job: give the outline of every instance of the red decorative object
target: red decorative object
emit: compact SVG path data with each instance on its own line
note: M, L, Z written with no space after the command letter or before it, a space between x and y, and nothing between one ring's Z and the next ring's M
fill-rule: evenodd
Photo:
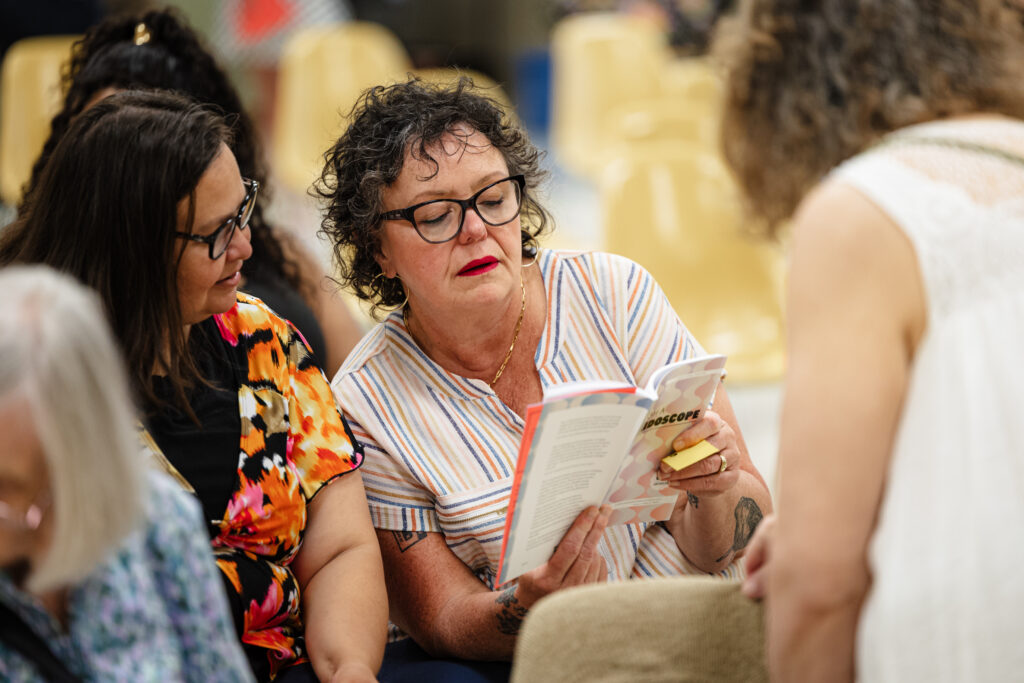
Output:
M258 42L273 34L279 29L291 22L295 12L295 4L293 0L242 0L238 6L236 27L238 40L243 43L253 43Z

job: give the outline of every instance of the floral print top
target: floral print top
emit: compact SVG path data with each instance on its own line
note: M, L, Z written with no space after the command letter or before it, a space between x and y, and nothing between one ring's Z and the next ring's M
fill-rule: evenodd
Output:
M306 660L300 606L300 587L289 566L300 549L307 518L307 505L322 487L339 475L355 470L362 463L362 451L340 414L329 386L298 331L257 299L240 293L234 308L214 317L222 340L247 374L236 391L241 420L241 430L238 451L224 454L238 465L234 489L220 519L209 520L216 532L211 542L217 563L234 595L229 595L237 625L241 626L241 640L258 680L272 680L282 667ZM143 434L151 449L155 446L148 434ZM172 465L158 454L166 468Z
M17 589L7 575L0 570L0 601L9 607L43 640L72 673L87 681L165 681L228 682L252 680L252 674L231 625L221 580L209 553L197 503L162 473L153 471L149 478L148 515L144 526L127 537L115 551L81 583L70 590L68 600L68 627L65 631L35 598ZM0 680L20 683L45 681L32 663L0 641Z

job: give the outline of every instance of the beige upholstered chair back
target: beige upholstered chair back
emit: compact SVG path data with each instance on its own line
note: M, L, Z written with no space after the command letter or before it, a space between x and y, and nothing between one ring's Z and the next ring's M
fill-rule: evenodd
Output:
M537 683L547 681L563 683L654 683L671 682L760 683L768 681L764 655L763 607L739 594L739 582L709 577L683 577L671 579L642 580L583 587L556 593L537 604L527 617L517 645L511 683Z

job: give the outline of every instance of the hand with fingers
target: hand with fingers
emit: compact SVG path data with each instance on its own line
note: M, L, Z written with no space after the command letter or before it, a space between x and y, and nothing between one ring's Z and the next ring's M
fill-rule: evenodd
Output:
M739 482L741 470L739 466L742 461L736 433L730 424L714 411L708 410L705 415L678 436L673 443L673 447L677 452L688 448L704 440L719 449L718 453L712 455L679 471L674 470L665 462L660 465L659 478L668 481L670 486L694 494L713 495L723 493L733 488Z
M605 582L607 578L607 564L597 548L611 515L611 508L607 506L598 507L592 506L585 509L576 519L567 531L548 562L536 569L520 576L517 589L519 602L527 607L546 595L561 589L584 584Z

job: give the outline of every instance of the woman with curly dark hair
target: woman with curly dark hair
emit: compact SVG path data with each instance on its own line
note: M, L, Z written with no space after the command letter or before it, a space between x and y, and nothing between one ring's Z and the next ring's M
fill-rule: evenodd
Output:
M355 110L350 127L329 151L318 191L328 203L323 230L333 241L342 279L364 299L391 313L357 346L333 381L334 391L367 455L364 471L371 513L384 558L394 630L381 677L387 679L393 662L441 657L475 660L510 660L521 621L530 607L544 595L576 584L693 573L731 574L754 527L738 523L737 508L770 511L768 490L749 458L726 392L720 389L712 410L675 441L680 449L706 438L722 449L720 454L665 478L681 492L671 518L663 524L609 524L611 509L589 508L579 515L548 562L498 592L496 570L526 407L541 400L544 390L575 380L616 380L642 386L665 363L704 354L649 274L636 264L609 254L537 251L536 238L549 222L537 196L539 153L496 103L478 94L465 78L453 86L430 86L416 80L368 91ZM491 681L508 673L496 663L481 674Z
M31 208L32 196L46 162L75 117L98 100L118 90L144 88L171 90L188 96L201 103L215 105L226 115L233 128L232 150L244 175L260 183L262 190L251 220L253 255L243 267L243 290L264 300L283 317L292 321L303 333L328 372L334 372L362 333L360 326L348 313L343 301L332 294L321 267L296 240L269 224L264 214L269 198L266 169L256 129L228 78L194 32L176 10L166 9L108 19L89 30L74 46L71 61L63 76L64 106L51 122L51 132L34 167L19 210L19 217Z
M1011 530L1024 513L1024 424L1015 412L1024 399L1024 365L1019 354L1024 327L1024 43L1020 6L1003 0L746 0L721 37L717 51L729 67L723 135L725 151L755 212L772 226L792 216L788 368L780 444L780 513L771 537L770 563L752 575L747 589L759 594L767 582L770 665L777 680L994 681L1017 679L1024 667L1019 641L1024 548ZM756 570L764 563L759 542L750 555Z

